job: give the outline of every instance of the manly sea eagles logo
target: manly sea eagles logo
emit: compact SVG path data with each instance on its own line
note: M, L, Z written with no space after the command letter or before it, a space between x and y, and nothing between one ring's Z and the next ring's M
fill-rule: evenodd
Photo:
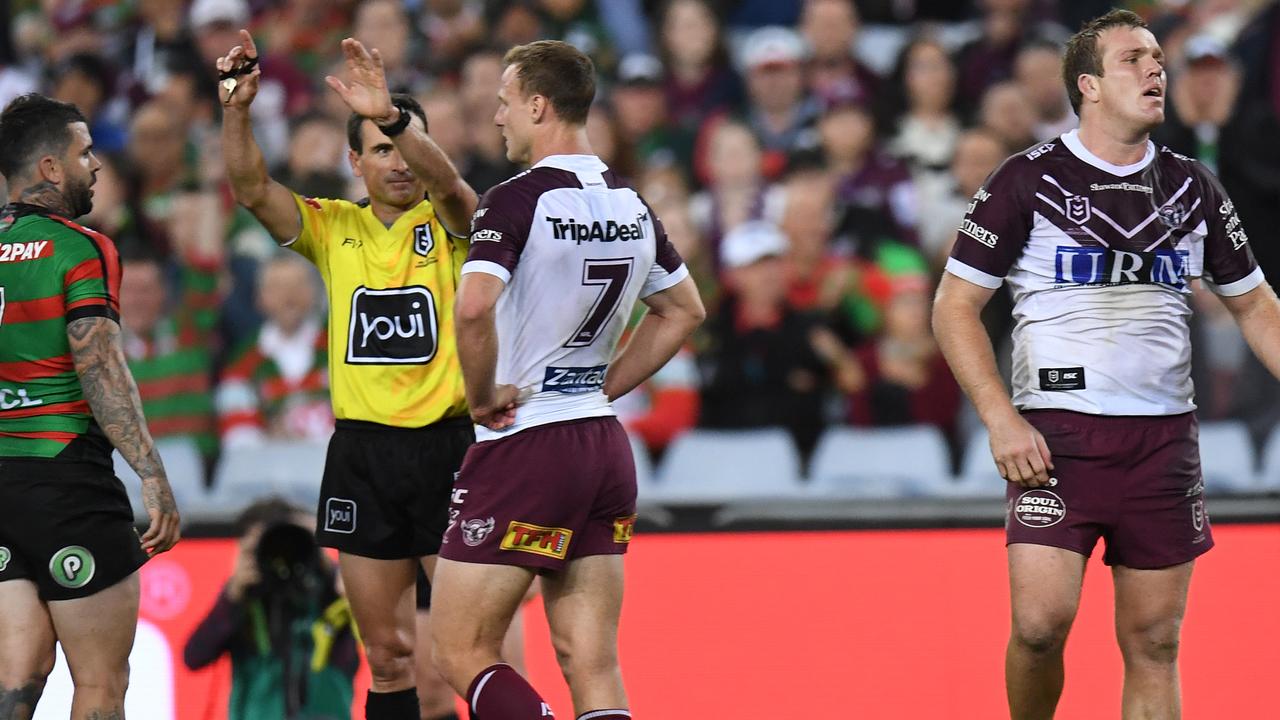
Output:
M1088 197L1080 196L1070 196L1066 198L1066 217L1072 222L1083 225L1088 222L1091 217L1091 205Z
M492 517L485 519L474 518L465 520L461 523L460 528L463 534L464 543L470 547L475 547L481 544L492 531L495 527L495 519Z
M1158 215L1161 223L1170 228L1180 227L1187 217L1187 212L1181 203L1173 203L1161 207L1158 211Z

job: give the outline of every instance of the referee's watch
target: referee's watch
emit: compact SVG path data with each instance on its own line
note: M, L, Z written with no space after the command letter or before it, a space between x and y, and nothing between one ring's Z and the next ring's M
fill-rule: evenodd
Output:
M394 137L403 133L410 123L412 119L411 113L407 112L405 108L399 104L394 105L399 112L398 119L388 125L382 125L376 122L374 123L385 136L389 137Z

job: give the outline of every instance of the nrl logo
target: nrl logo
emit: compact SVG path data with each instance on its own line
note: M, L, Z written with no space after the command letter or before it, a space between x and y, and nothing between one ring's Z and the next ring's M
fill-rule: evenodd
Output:
M1047 377L1049 381L1055 383L1059 381L1060 377L1060 370L1047 370Z
M1091 217L1091 207L1089 198L1081 196L1071 196L1066 198L1066 217L1071 221L1078 224L1084 224L1088 222Z
M476 518L466 520L461 523L460 528L463 534L464 543L468 546L473 547L480 545L495 527L495 520L492 516L484 520Z

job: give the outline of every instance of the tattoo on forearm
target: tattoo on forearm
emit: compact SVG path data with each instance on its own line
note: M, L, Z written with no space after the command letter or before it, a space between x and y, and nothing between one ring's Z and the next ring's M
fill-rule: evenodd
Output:
M60 192L55 184L46 180L37 183L22 190L19 197L20 202L44 207L57 214L68 216L72 214L70 201Z
M123 720L124 717L123 710L118 708L104 710L100 709L95 709L89 710L85 720Z
M41 695L45 683L32 679L22 687L12 688L0 686L0 720L27 720L33 716L35 706Z
M102 317L77 319L68 325L67 331L75 366L80 376L83 393L99 426L143 481L143 498L145 507L166 512L174 509L174 501L167 485L158 485L148 480L165 478L165 472L154 442L146 426L139 394L121 348L118 324Z

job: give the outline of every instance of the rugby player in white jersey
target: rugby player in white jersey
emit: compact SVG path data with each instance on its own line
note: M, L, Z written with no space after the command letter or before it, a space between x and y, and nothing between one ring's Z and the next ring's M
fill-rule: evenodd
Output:
M670 359L705 316L702 303L684 265L649 206L590 151L584 127L595 90L593 64L583 53L563 42L541 41L513 48L506 56L495 123L503 129L509 159L532 167L486 193L472 221L471 243L456 303L458 346L478 439L461 466L433 591L435 656L441 672L482 720L519 720L552 717L552 711L534 689L499 656L503 636L528 586L539 574L552 638L580 720L615 720L631 717L617 657L617 633L623 590L623 558L635 525L636 475L627 438L609 403L641 383ZM637 298L649 309L621 354L614 351Z
M932 324L943 352L988 429L994 462L1008 483L1007 541L1012 603L1012 630L1005 663L1010 715L1016 720L1052 718L1064 684L1063 647L1078 606L1086 560L1101 537L1115 585L1116 631L1125 666L1122 718L1180 718L1178 642L1194 560L1214 544L1204 503L1190 367L1190 283L1197 279L1219 295L1239 323L1249 344L1274 374L1280 374L1280 306L1257 266L1231 202L1216 179L1202 164L1151 143L1148 133L1163 121L1167 91L1162 50L1137 14L1116 10L1088 23L1067 43L1063 79L1080 121L1078 129L1011 157L990 177L971 202L938 292ZM1001 381L978 313L1002 282L1009 282L1015 302L1012 399Z

